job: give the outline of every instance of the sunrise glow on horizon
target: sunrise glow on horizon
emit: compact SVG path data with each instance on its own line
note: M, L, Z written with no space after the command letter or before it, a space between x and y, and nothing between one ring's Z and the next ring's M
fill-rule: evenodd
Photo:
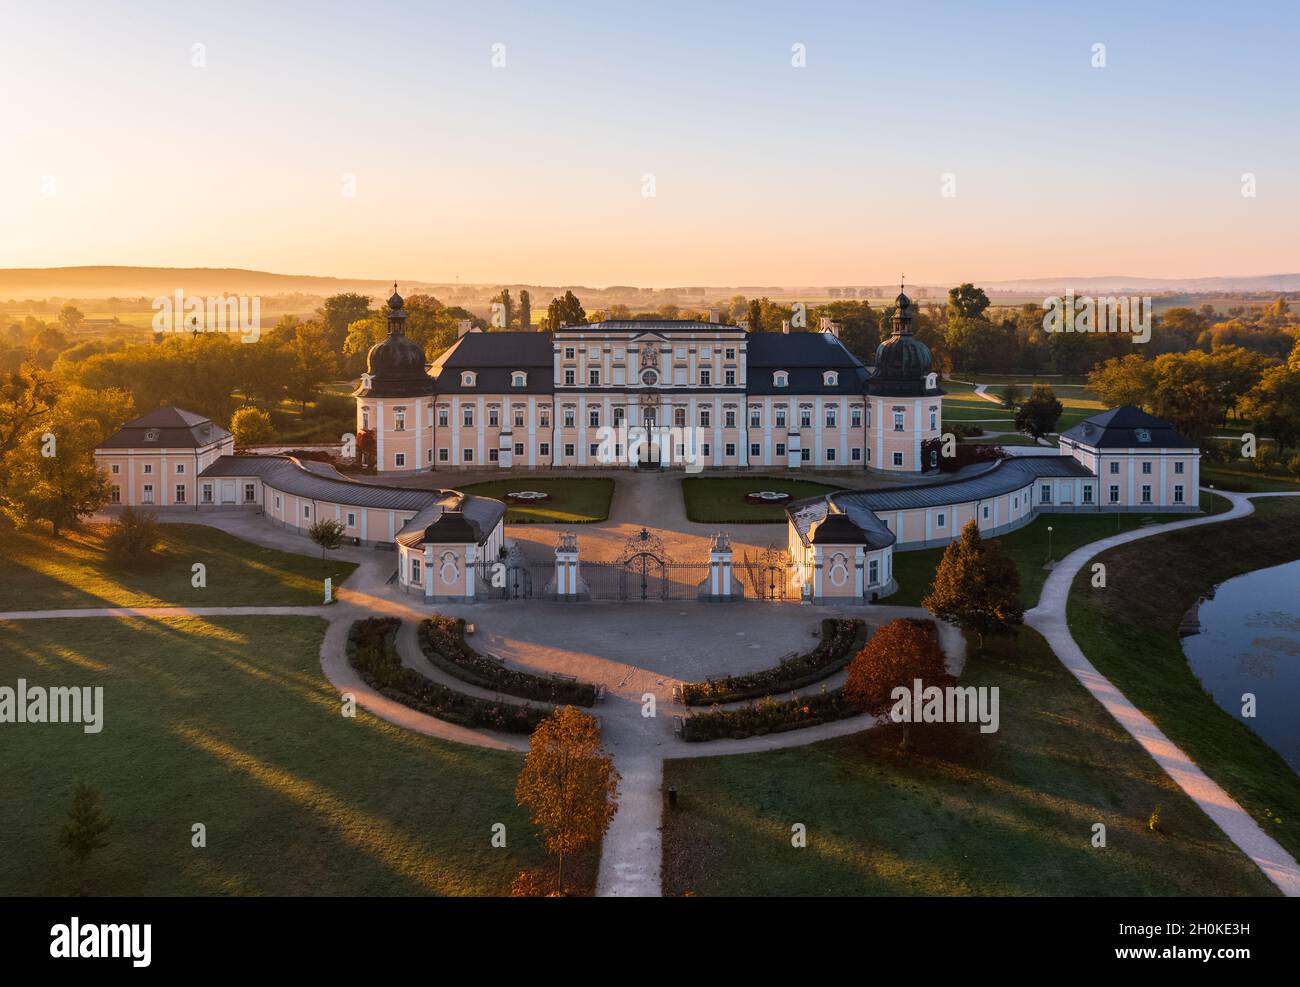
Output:
M1211 277L1296 271L1300 184L1294 51L1300 32L1284 4L1099 4L1086 13L1044 10L1035 4L820 4L798 9L759 4L568 5L543 12L523 4L325 4L296 10L141 3L126 11L91 5L60 11L24 2L5 10L3 52L13 97L1 104L0 267L119 265L233 267L301 274L499 283L681 285L888 284L904 272L917 283L1061 276Z

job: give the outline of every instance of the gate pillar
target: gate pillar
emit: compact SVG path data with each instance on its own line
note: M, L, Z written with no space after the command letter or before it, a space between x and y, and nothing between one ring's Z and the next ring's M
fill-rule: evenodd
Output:
M736 598L732 591L732 547L728 536L721 531L713 536L710 546L710 567L707 593L705 598L711 602L725 602Z
M556 599L572 601L578 599L578 551L576 545L576 536L570 532L563 532L555 551L555 580L554 587Z

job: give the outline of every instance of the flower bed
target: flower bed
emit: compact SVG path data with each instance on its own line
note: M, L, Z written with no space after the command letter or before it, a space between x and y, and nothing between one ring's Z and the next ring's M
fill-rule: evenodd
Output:
M395 637L400 624L399 619L375 617L355 621L349 630L347 648L348 661L367 684L385 696L423 713L463 726L490 729L513 733L530 734L540 720L550 713L550 709L489 701L454 691L402 665L395 646Z
M506 500L515 503L536 503L548 500L550 499L550 494L542 491L517 491L505 493Z
M547 677L509 668L469 647L465 641L465 620L436 615L421 622L417 634L422 652L431 663L451 675L471 684L526 699L588 707L593 706L596 700L596 687L590 683Z
M748 493L745 497L746 502L752 504L769 504L780 505L789 502L792 498L789 493L768 490Z
M822 621L821 639L812 651L758 672L709 680L699 683L685 683L682 687L682 700L687 706L698 706L720 704L758 698L799 688L821 680L844 668L865 642L868 631L865 621L858 619L827 618Z
M847 700L840 688L812 696L779 701L768 698L742 708L731 710L715 709L684 718L682 738L689 742L744 738L788 731L858 715L862 711Z

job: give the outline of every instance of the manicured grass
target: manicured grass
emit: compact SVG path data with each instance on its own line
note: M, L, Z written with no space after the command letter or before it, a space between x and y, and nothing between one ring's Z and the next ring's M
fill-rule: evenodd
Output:
M615 481L611 478L533 479L525 475L514 479L495 480L456 488L463 492L498 499L508 504L506 519L506 524L545 523L581 524L603 521L607 519ZM549 499L534 505L513 504L506 500L506 493L518 491L538 491L550 494Z
M1300 558L1300 497L1256 500L1256 513L1246 518L1148 539L1111 550L1099 557L1107 568L1107 587L1094 590L1086 568L1072 586L1068 610L1070 630L1090 661L1258 821L1259 825L1294 855L1300 855L1300 780L1282 758L1243 724L1219 708L1191 671L1176 633L1182 616L1200 597L1218 583L1246 572Z
M1052 558L1058 561L1081 546L1117 533L1137 529L1149 520L1164 523L1198 515L1151 513L1121 513L1117 516L1114 512L1097 514L1041 514L1029 525L994 539L1002 544L1016 562L1020 578L1022 601L1028 609L1035 605L1049 572L1044 566L1048 559L1048 526L1052 526L1051 541ZM939 547L915 551L895 552L893 559L893 573L901 588L884 601L892 605L917 605L928 592L945 549ZM1232 506L1225 498L1203 493L1201 497L1201 510L1207 514L1221 513Z
M1236 492L1256 493L1261 492L1300 492L1300 481L1270 476L1252 471L1238 471L1227 467L1203 465L1200 471L1201 482L1207 485L1212 484L1218 488Z
M750 504L745 499L747 494L767 490L789 493L793 500L827 494L845 488L808 481L761 476L749 477L687 477L682 479L682 492L687 516L690 521L700 523L785 523L784 505Z
M76 891L76 878L57 841L77 780L96 786L113 821L108 848L94 854L87 871L87 891L115 895L322 895L505 894L518 871L550 864L512 794L522 757L434 740L386 723L359 709L354 719L341 715L340 696L321 675L318 652L325 623L316 617L253 617L128 620L91 618L0 623L7 684L22 676L32 685L104 686L103 732L88 736L78 724L4 726L5 795L0 805L0 895L56 895ZM491 848L491 826L505 823L508 847ZM191 826L205 824L207 848L191 847Z
M969 438L958 440L963 443L980 445L1038 446L1037 442L1030 436L1022 433L1009 433L1005 434ZM1045 453L1050 452L1050 447L1041 446Z
M961 683L1000 689L1000 730L982 735L974 725L946 726L947 740L914 730L914 752L899 753L896 727L880 728L839 739L769 753L665 761L664 784L677 787L679 807L664 814L664 881L666 894L737 895L1268 895L1276 890L1057 661L1041 637L1026 628L1015 650L999 641L992 652L971 657ZM807 826L807 848L791 847L791 826ZM1106 848L1090 845L1096 823L1106 826ZM1149 832L1146 820L1159 805L1162 833Z
M302 556L255 545L206 525L160 524L161 544L155 556L137 567L122 568L109 561L102 541L107 526L93 524L52 537L45 533L0 531L0 611L100 607L188 605L194 606L309 605L322 603L324 577L333 577L336 588L357 566L335 557L319 558L320 550L304 537ZM206 565L206 589L192 586L194 563Z

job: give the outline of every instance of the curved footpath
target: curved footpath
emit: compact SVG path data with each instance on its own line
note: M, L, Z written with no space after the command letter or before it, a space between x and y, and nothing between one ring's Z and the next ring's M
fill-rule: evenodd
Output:
M640 688L627 689L621 682L606 682L607 695L595 711L620 774L619 807L603 843L597 894L612 896L656 896L661 894L663 760L670 758L731 755L794 747L873 728L880 720L865 715L780 734L688 744L672 732L673 717L690 711L672 701L659 701L656 717L643 716ZM368 687L346 661L346 638L353 620L383 614L404 620L397 647L404 663L430 677L465 692L522 704L451 678L422 658L413 623L427 616L428 607L414 606L387 582L395 560L372 551L344 548L337 555L359 565L338 591L335 605L243 607L133 607L0 612L0 621L78 617L148 617L262 615L321 616L329 622L320 649L321 668L331 685L380 718L430 737L499 750L527 751L528 738L461 727L405 707ZM1232 502L1232 509L1222 514L1165 524L1109 537L1079 548L1057 564L1045 583L1038 605L1026 613L1026 623L1043 634L1060 660L1171 777L1287 896L1300 896L1300 865L1087 660L1069 632L1065 607L1074 577L1092 557L1117 545L1183 528L1240 518L1253 513L1253 496L1297 496L1289 493L1243 495L1214 490ZM237 515L207 515L202 521L256 543L301 554L302 538ZM920 608L873 605L869 610L818 608L800 614L867 616L874 623L907 616L930 616ZM951 671L959 673L965 658L964 639L957 628L939 622L940 637Z
M1245 495L1215 490L1233 503L1231 510L1217 515L1171 523L1115 535L1080 547L1058 563L1046 581L1038 605L1026 613L1025 622L1044 636L1061 662L1171 778L1275 884L1287 896L1300 896L1300 866L1290 854L1259 827L1258 823L1089 662L1068 629L1066 606L1074 578L1093 557L1111 548L1144 538L1176 530L1245 517L1253 513L1252 497L1298 496L1292 493Z

